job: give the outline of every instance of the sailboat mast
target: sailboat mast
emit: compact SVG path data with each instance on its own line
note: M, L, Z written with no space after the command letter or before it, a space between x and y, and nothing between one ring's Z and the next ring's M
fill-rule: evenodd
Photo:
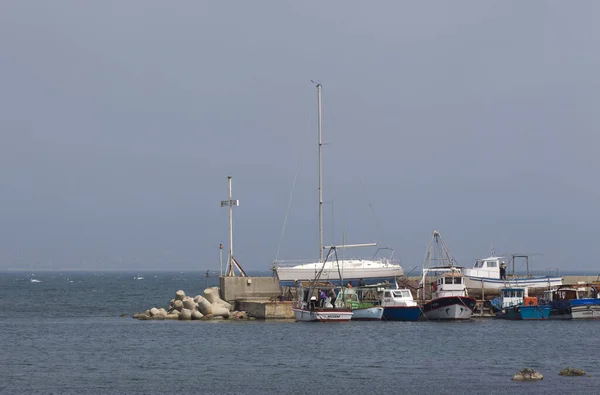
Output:
M319 262L323 262L323 208L322 185L322 106L321 102L322 98L322 85L317 83L318 103L318 155L319 159L318 173L319 171L318 180L319 208Z

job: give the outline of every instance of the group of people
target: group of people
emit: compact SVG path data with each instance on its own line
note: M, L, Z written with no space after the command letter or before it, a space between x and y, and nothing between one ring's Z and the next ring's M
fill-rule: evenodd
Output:
M322 289L318 289L316 295L311 297L310 305L313 309L317 307L324 307L325 301L329 296L330 302L335 309L335 303L337 299L337 296L333 288L331 288L326 292ZM308 293L308 289L304 292Z
M316 295L313 295L310 299L310 307L313 309L317 307L321 307L321 308L325 306L325 301L329 296L331 305L336 309L336 304L337 296L334 289L330 288L327 292L323 289L318 289ZM304 298L305 302L308 302L309 289L305 289ZM359 287L365 285L364 280L361 278L359 281ZM353 288L352 283L350 280L347 285L347 288Z

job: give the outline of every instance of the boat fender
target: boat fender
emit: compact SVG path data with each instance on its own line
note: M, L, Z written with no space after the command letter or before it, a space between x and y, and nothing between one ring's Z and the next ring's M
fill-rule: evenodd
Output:
M518 314L520 310L520 307L518 306L517 305L514 309L515 313L517 313Z

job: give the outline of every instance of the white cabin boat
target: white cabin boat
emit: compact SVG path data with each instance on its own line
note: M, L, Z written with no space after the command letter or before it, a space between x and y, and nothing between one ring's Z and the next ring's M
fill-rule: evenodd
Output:
M421 315L421 309L413 298L412 292L408 289L385 289L381 295L380 301L381 305L384 309L383 314L383 319L387 321L417 321Z
M476 300L468 295L467 288L461 267L458 266L449 249L442 239L438 230L434 230L432 239L428 245L421 282L421 296L425 299L425 291L429 288L431 299L423 305L423 315L430 320L469 320L476 305ZM432 276L434 281L430 282Z
M446 272L438 276L432 284L432 300L424 304L423 309L423 313L427 319L434 320L469 320L476 305L476 301L473 297L469 297L466 285L460 268L455 267L443 268L430 268L431 271L438 271L444 268Z
M504 258L499 256L492 256L485 258L476 260L473 268L465 268L463 272L465 276L466 285L472 292L479 292L483 287L484 293L498 294L500 289L512 287L517 288L543 288L554 287L562 285L562 277L558 276L537 276L521 277L507 276L504 280L500 274L500 267L504 262Z

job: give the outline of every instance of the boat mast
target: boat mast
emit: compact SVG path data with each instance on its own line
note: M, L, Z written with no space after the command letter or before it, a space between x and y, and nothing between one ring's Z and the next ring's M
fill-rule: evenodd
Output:
M319 162L318 171L318 183L319 205L319 262L323 262L323 231L322 226L323 218L323 214L322 179L322 106L321 102L322 98L322 86L319 82L316 86L318 95L318 158Z

